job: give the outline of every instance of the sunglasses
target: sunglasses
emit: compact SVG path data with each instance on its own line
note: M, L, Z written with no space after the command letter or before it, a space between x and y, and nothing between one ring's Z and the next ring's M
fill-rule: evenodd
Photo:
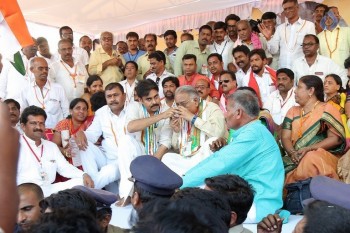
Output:
M229 83L231 81L229 80L221 80L220 82L219 80L219 85L222 85L222 83Z

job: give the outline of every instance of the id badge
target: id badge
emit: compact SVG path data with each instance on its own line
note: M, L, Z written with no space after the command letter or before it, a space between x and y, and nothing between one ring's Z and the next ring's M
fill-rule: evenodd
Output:
M206 64L202 64L201 70L201 74L208 76L208 65Z
M48 175L42 167L39 169L39 174L43 182L49 181L48 180Z

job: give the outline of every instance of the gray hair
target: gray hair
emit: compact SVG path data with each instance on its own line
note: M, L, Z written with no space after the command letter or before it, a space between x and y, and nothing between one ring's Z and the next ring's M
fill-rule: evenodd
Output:
M237 109L241 109L245 112L246 112L249 117L254 118L258 117L260 111L259 104L257 96L252 93L251 91L247 90L238 90L231 95L229 95L228 100L234 101L234 106L229 106L232 108Z
M196 89L193 87L189 85L185 85L183 86L182 86L176 89L175 94L176 95L180 93L185 93L189 95L191 99L198 99L199 101L200 97Z

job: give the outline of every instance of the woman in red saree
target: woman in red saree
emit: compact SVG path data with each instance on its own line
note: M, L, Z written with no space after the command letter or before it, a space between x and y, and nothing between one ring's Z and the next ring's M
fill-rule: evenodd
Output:
M292 183L319 175L324 175L335 179L339 179L337 172L337 165L338 159L343 153L345 146L345 134L340 113L332 104L324 103L324 90L322 81L318 76L308 75L301 78L295 91L296 102L301 106L294 106L288 112L283 123L282 138L282 145L297 167L286 175L286 184Z
M68 162L81 169L82 170L81 164L78 158L74 159L78 163L74 163L73 159L70 153L70 146L68 145L64 147L63 146L61 132L65 130L69 130L69 137L73 136L79 131L85 131L91 124L94 116L88 116L88 104L85 99L79 98L75 98L70 104L70 115L68 118L61 121L57 124L54 130L53 142L57 144L62 154L66 158Z

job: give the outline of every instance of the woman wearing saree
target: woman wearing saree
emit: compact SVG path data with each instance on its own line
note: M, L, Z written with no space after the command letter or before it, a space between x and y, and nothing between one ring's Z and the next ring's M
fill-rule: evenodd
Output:
M88 116L92 116L94 115L94 111L91 107L90 97L91 99L92 95L98 92L103 91L103 82L101 78L97 75L90 75L86 82L87 90L89 92L84 93L81 97L83 99L88 103Z
M345 145L345 134L339 110L329 103L324 103L324 92L322 80L318 77L313 75L308 75L301 78L295 91L296 102L301 106L294 106L288 112L283 123L282 138L282 143L285 150L292 160L296 165L295 169L287 173L285 183L287 184L302 180L319 175L324 175L335 179L339 179L337 172L337 164L339 155L342 155Z
M82 170L81 163L77 157L75 160L78 163L74 163L70 152L70 148L69 143L67 146L63 147L61 132L65 130L69 130L69 138L75 135L79 131L85 131L91 124L94 116L88 116L88 104L83 98L77 98L72 100L69 107L70 117L59 122L56 126L54 130L53 142L57 144L62 154L66 157L67 161Z

